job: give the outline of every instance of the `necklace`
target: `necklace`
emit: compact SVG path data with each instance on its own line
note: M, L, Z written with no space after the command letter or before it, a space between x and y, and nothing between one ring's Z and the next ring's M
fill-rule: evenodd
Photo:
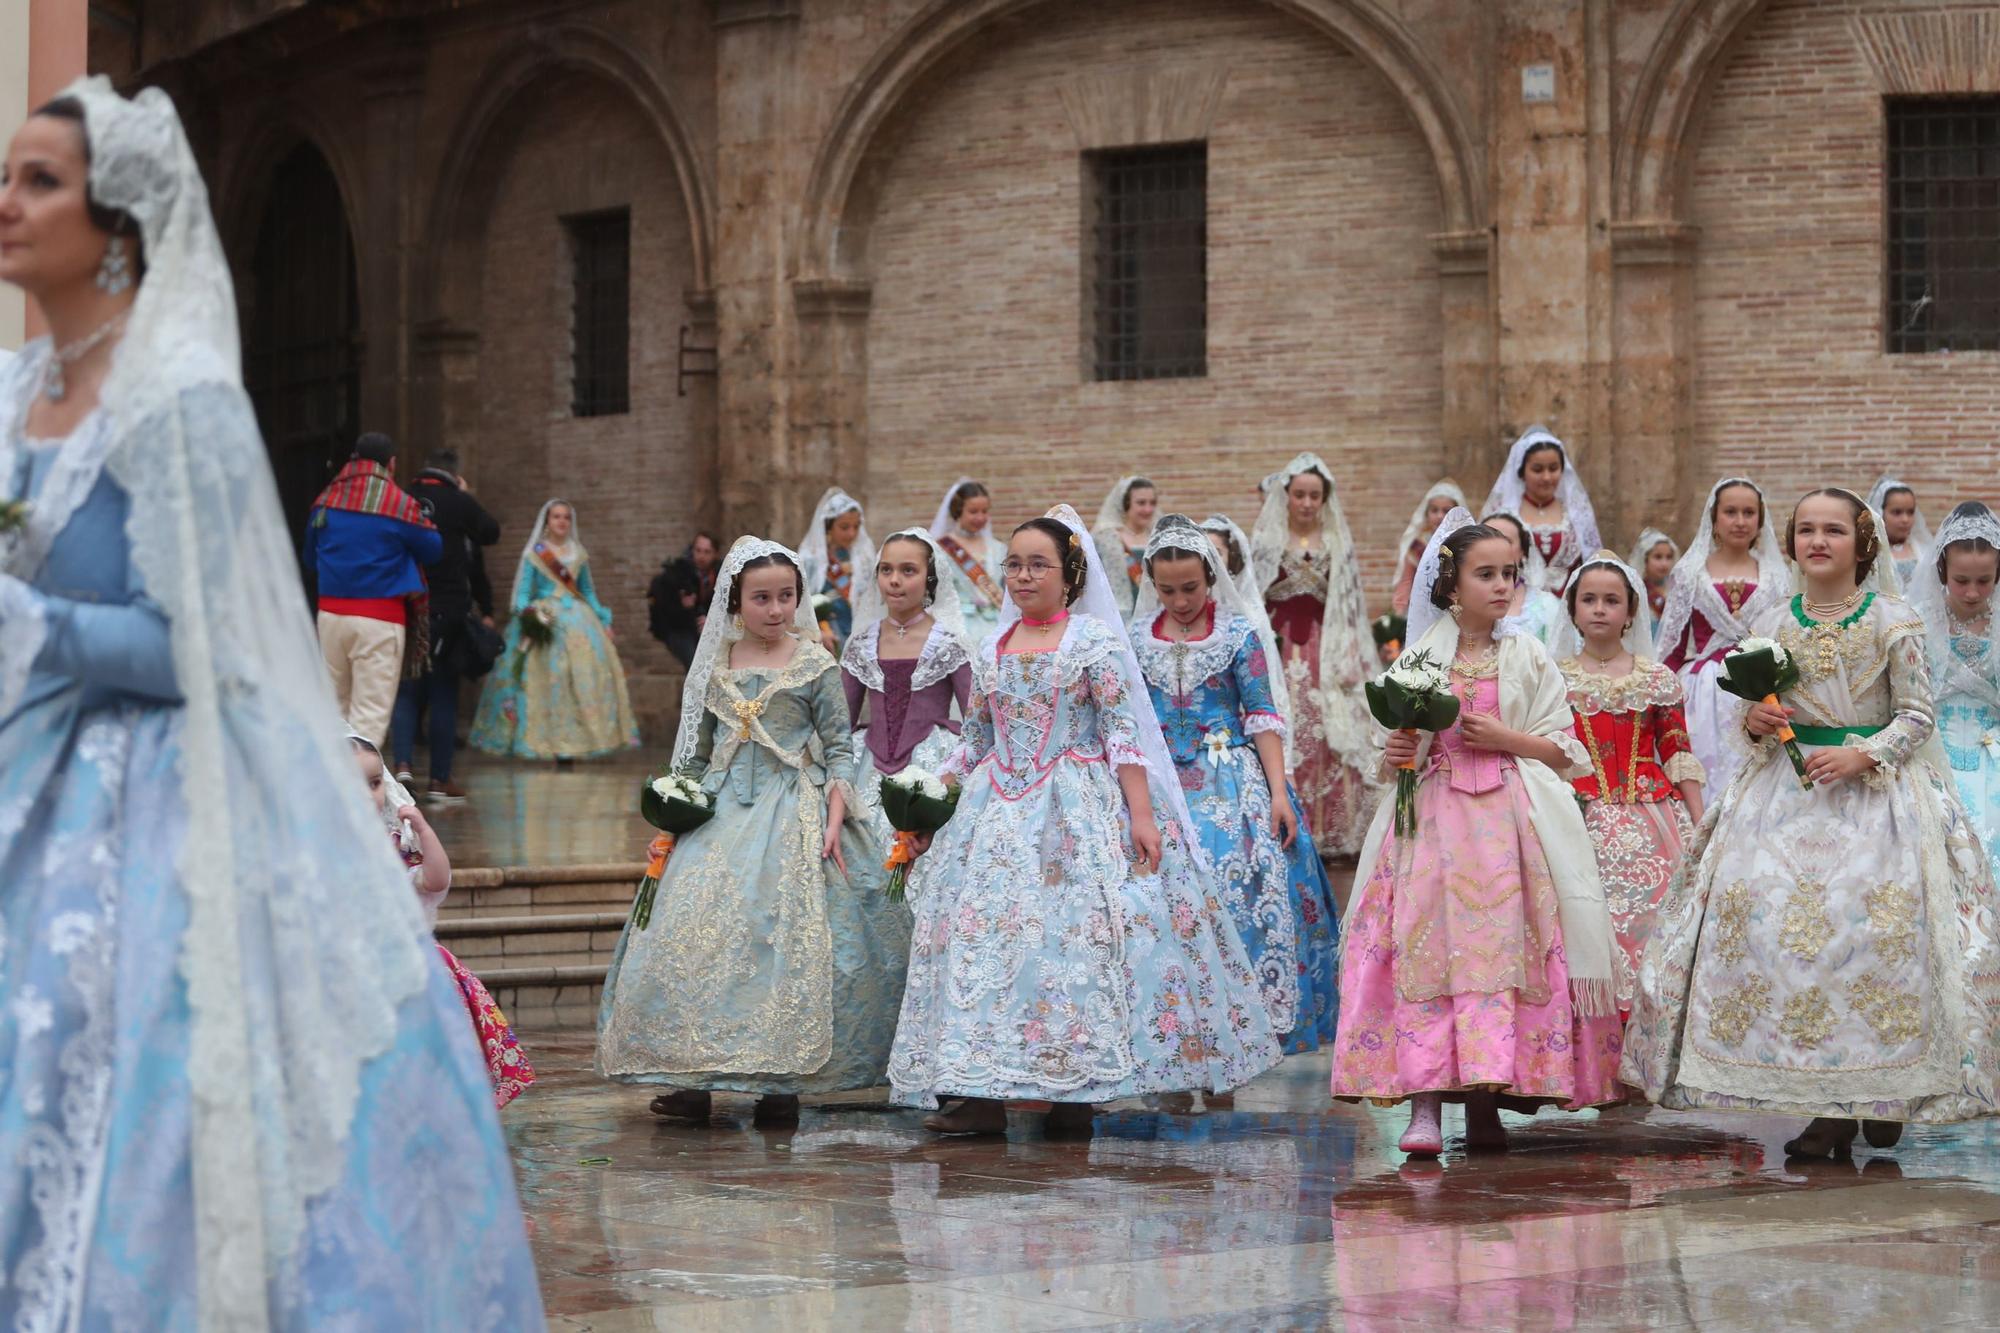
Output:
M1206 621L1210 608L1210 604L1204 604L1192 618L1185 620L1169 611L1168 620L1180 632L1178 642L1184 643L1193 638L1195 627Z
M1070 613L1068 608L1063 608L1054 615L1044 619L1040 619L1023 614L1021 618L1021 623L1031 628L1044 628L1064 623L1069 617Z
M1808 600L1802 602L1807 613L1817 618L1837 618L1849 611L1858 603L1863 595L1863 590L1857 587L1847 596L1839 601L1831 603L1818 603Z
M1587 658L1602 665L1608 665L1618 660L1623 654L1622 650L1608 657L1598 655L1585 646L1582 651Z
M55 348L43 375L42 391L49 401L59 403L66 397L65 367L74 364L118 331L131 313L129 305L93 332L67 346Z
M885 620L894 627L898 639L904 639L912 627L926 618L927 612L920 611L908 621L898 621L892 616L885 615Z
M1469 677L1482 678L1496 672L1499 647L1497 641L1488 644L1482 652L1467 653L1461 646L1454 659L1454 669Z

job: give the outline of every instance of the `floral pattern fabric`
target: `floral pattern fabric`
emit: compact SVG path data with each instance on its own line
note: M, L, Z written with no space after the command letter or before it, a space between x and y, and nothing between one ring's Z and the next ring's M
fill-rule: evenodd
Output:
M569 565L573 590L533 559L524 559L517 572L504 648L485 680L469 739L474 747L494 754L534 759L594 757L637 746L639 737L620 657L607 632L612 615L596 597L588 559ZM552 641L537 645L523 639L521 618L531 605L541 608L555 620Z
M440 958L457 987L478 1038L494 1088L496 1107L504 1108L535 1082L535 1074L502 1010L482 982L440 943L437 947Z
M1920 621L1899 600L1875 596L1841 624L1812 625L1792 605L1772 609L1751 628L1782 643L1801 665L1801 684L1783 697L1799 725L1880 728L1844 742L1876 759L1876 769L1841 783L1803 788L1779 746L1766 739L1703 823L1645 954L1623 1075L1659 1104L1678 1109L1719 1108L1934 1122L1994 1114L2000 965L1993 938L1994 881L1932 742L1934 704Z
M1339 1027L1334 1049L1332 1087L1335 1097L1398 1100L1419 1092L1490 1089L1514 1098L1577 1107L1618 1101L1619 1019L1586 1018L1573 1009L1556 891L1512 757L1470 749L1456 724L1434 740L1417 793L1418 837L1404 842L1391 833L1351 915L1341 969ZM1498 714L1498 681L1453 675L1465 712Z
M1272 794L1253 736L1283 729L1271 688L1270 667L1252 624L1239 615L1219 619L1203 639L1172 644L1159 636L1160 620L1133 628L1135 648L1200 838L1215 873L1215 881L1249 953L1268 1014L1285 1037L1286 1054L1314 1050L1331 1035L1338 999L1332 992L1336 932L1327 877L1305 829L1289 852L1276 836Z
M959 810L911 874L915 917L908 976L889 1072L897 1102L932 1107L941 1095L1101 1102L1146 1093L1237 1087L1278 1061L1280 1047L1237 930L1184 827L1162 822L1163 865L1152 875L1134 874L1118 766L1143 764L1134 709L1118 660L1120 635L1092 617L1074 614L1058 650L1008 654L1004 638L990 640L974 664L973 700L959 746L943 772L963 782Z
M1997 877L2000 877L2000 657L1991 634L1965 632L1954 620L1943 637L1933 635L1928 642L1930 664L1937 691L1938 730L1954 781L1967 815Z
M1282 556L1278 576L1266 591L1266 604L1284 661L1293 713L1290 721L1294 742L1293 785L1302 803L1301 812L1321 849L1329 855L1350 856L1359 851L1378 796L1359 764L1372 738L1371 721L1359 694L1361 683L1322 682L1320 645L1331 578L1331 557L1323 550L1288 548Z

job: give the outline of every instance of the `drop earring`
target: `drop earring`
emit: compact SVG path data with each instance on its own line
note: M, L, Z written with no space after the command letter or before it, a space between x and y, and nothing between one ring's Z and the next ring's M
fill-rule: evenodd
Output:
M740 613L733 614L731 623L733 631L739 635L743 634L745 627L744 621Z
M114 296L122 293L131 286L132 280L123 238L114 236L108 243L95 278L95 284L101 291Z
M1461 604L1457 598L1454 598L1449 606L1448 611L1455 622L1460 619L1462 608Z

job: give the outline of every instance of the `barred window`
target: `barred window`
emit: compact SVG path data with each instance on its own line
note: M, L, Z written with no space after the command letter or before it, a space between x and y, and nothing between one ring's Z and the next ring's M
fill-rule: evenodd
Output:
M1887 102L1888 192L1887 347L1892 354L2000 349L2000 96L1890 98Z
M1087 315L1093 330L1093 374L1100 382L1200 376L1206 375L1206 143L1094 151L1085 154L1086 213L1091 267L1086 289Z
M572 259L572 412L577 418L621 414L629 411L629 314L630 226L629 209L564 218Z

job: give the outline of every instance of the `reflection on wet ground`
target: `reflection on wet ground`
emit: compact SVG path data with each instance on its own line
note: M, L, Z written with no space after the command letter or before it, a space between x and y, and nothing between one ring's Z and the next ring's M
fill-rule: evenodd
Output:
M2000 1126L1914 1129L1892 1155L1860 1148L1851 1163L1786 1164L1780 1147L1799 1125L1765 1117L1694 1117L1636 1110L1510 1120L1512 1152L1469 1157L1455 1141L1440 1164L1407 1164L1394 1147L1404 1112L1329 1104L1324 1057L1295 1058L1203 1116L1168 1115L1125 1104L1098 1117L1090 1143L1045 1142L1037 1112L1015 1109L1008 1138L939 1140L920 1129L917 1113L856 1104L807 1107L797 1129L753 1129L749 1099L718 1098L717 1121L705 1130L654 1121L643 1090L606 1084L590 1074L587 1034L527 1035L541 1082L505 1113L554 1326L597 1330L1057 1328L1695 1328L1993 1327L2000 1308Z
M468 751L461 755L455 777L469 793L464 804L425 807L456 867L574 866L643 861L653 831L638 814L641 782L666 756L647 750L637 750L560 769L554 762L503 760ZM417 791L422 791L424 768L419 758Z

